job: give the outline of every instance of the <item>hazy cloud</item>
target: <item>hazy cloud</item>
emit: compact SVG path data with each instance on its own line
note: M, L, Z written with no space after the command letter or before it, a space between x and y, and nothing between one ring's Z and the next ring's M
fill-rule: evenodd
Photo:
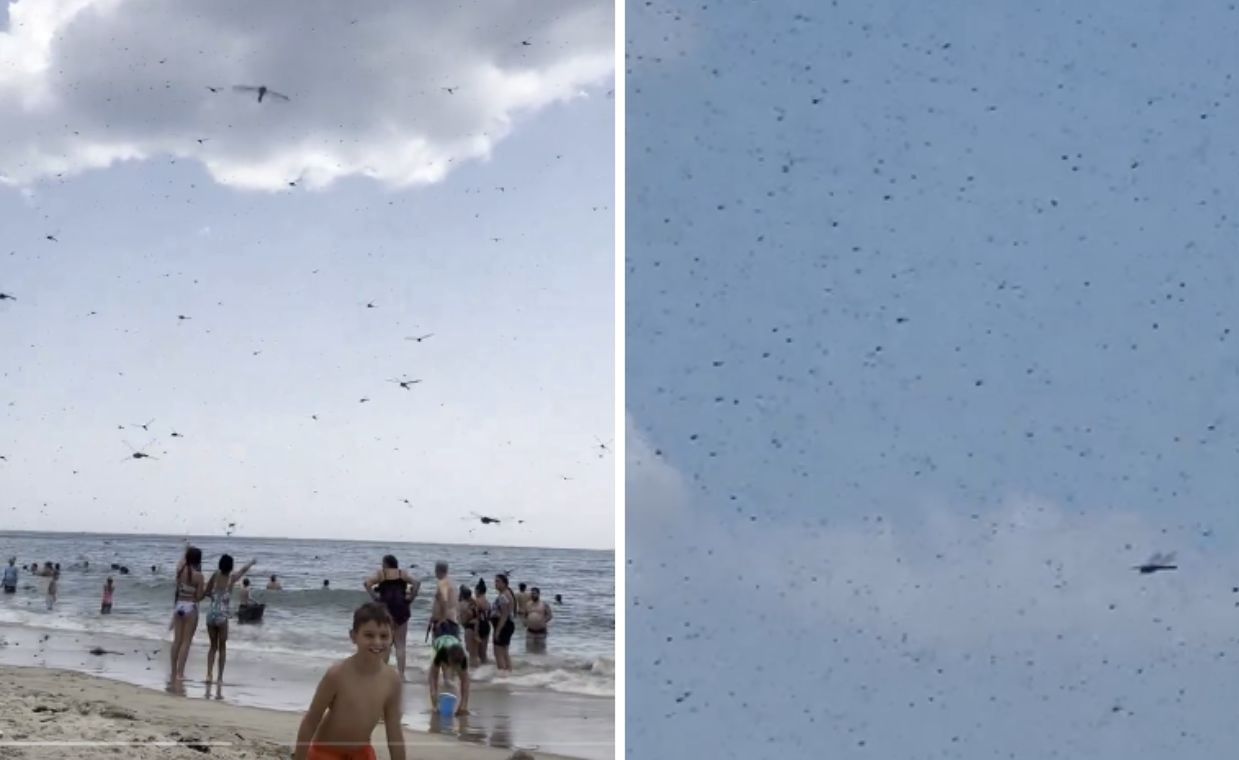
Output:
M610 2L558 0L529 4L510 1L443 5L385 1L354 7L324 1L251 3L229 0L193 6L157 0L20 0L10 4L8 29L0 32L0 109L11 116L0 125L0 182L22 185L51 176L161 156L199 160L217 181L242 188L276 190L293 181L316 188L358 174L397 186L436 182L462 161L487 157L521 116L555 102L584 95L592 85L600 98L613 68L613 6ZM286 103L231 91L236 85L266 85L290 98Z

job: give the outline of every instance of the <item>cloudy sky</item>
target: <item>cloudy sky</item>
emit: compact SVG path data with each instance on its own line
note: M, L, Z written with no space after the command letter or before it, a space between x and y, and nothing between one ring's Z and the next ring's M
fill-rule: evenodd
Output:
M1065 4L739 3L629 5L627 303L629 752L635 757L822 757L1070 757L1222 756L1239 739L1229 703L1239 610L1234 474L1239 453L1235 183L1239 12L1230 4L1132 3L1101 13ZM1178 551L1180 571L1143 577L1131 569L1155 551Z
M193 6L154 0L21 0L0 10L0 291L16 298L0 303L0 528L211 533L234 521L240 533L607 548L613 544L613 57L613 5L601 2L373 3L362 12L331 2L215 3ZM495 527L468 520L472 512L510 519ZM233 90L235 85L267 86L280 97ZM406 390L391 380L421 380ZM156 458L134 461L133 448Z

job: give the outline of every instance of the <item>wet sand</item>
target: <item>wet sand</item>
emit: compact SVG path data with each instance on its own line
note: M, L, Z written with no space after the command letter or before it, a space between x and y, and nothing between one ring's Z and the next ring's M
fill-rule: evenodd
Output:
M186 680L183 691L171 694L167 681L169 643L118 637L6 628L0 636L0 726L7 732L0 742L14 741L14 731L26 734L24 741L88 741L92 737L139 736L135 741L215 738L238 743L237 733L244 735L245 757L288 757L289 747L321 673L287 658L230 651L224 686L209 688L200 680ZM425 682L418 680L406 684L404 724L411 742L427 742L434 752L415 755L448 758L508 758L514 749L524 749L540 757L612 758L614 751L614 717L612 700L538 691L509 689L500 684L481 684L471 696L471 716L444 722L431 712ZM66 747L21 747L16 757L63 757ZM204 673L206 649L196 638L188 670L190 677ZM193 749L159 746L156 754L126 754L130 757L172 757L181 750L201 758ZM39 696L64 713L34 712ZM241 746L221 747L215 756L240 756ZM118 710L142 715L140 720L107 715ZM116 757L115 747L87 748L109 757ZM88 653L98 645L111 653L99 657ZM9 757L14 746L0 746L0 756ZM374 746L385 744L380 727ZM72 748L74 756L95 757Z

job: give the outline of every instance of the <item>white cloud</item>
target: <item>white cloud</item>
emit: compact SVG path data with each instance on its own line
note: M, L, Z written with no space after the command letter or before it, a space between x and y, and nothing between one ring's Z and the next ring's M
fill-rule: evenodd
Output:
M626 420L625 446L626 450L626 481L627 517L636 527L644 524L645 520L672 517L687 509L689 498L687 489L680 473L660 457L639 428L630 414Z
M679 592L668 583L704 584L720 579L741 596L753 614L797 618L807 626L869 631L889 637L906 635L926 646L970 647L996 638L1028 642L1071 633L1138 647L1163 641L1168 631L1174 640L1213 645L1231 641L1237 595L1232 590L1236 567L1193 547L1189 535L1161 530L1134 513L1100 510L1075 514L1032 497L1013 498L1000 509L975 515L947 509L905 510L898 516L835 525L824 506L822 516L789 523L767 521L760 506L706 505L693 498L682 475L656 455L630 419L628 437L628 555L634 559L629 588L635 598L648 600ZM1132 569L1154 551L1178 550L1180 572L1143 576ZM789 606L787 599L806 593L813 604ZM662 572L648 572L658 562Z
M485 159L520 117L556 102L582 96L593 86L601 97L613 69L613 4L601 0L491 1L483 3L412 3L390 0L355 6L318 0L253 3L231 0L191 5L163 0L19 0L10 5L8 30L0 33L0 107L7 116L0 126L0 181L21 186L46 177L162 155L196 159L221 183L252 189L281 190L290 181L319 188L344 177L359 175L397 186L436 182L464 160ZM292 98L289 102L267 102L230 90L233 84L266 85Z

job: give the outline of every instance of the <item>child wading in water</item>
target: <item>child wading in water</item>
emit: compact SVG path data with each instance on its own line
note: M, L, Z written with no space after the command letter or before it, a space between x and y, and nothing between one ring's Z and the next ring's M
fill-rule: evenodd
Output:
M101 614L110 614L112 610L114 589L114 581L112 576L108 576L103 587L101 610Z
M390 615L382 603L368 602L355 610L350 638L357 648L354 654L330 667L318 686L310 706L300 725L294 753L295 760L375 760L376 756L369 740L380 719L384 721L391 760L405 760L404 739L401 726L402 710L402 681L396 670L386 665L392 642L393 625Z
M428 675L430 698L433 708L437 710L440 691L440 680L441 670L445 681L451 670L458 677L460 688L458 706L455 714L459 716L468 714L469 682L467 655L461 641L454 635L444 635L435 638L433 642L434 656Z
M52 610L57 599L57 589L59 576L60 574L58 570L53 572L52 577L48 585L47 592L46 606L49 611Z

